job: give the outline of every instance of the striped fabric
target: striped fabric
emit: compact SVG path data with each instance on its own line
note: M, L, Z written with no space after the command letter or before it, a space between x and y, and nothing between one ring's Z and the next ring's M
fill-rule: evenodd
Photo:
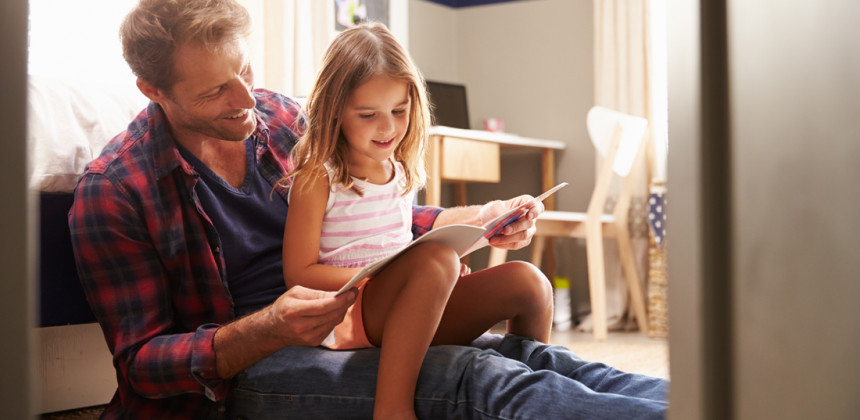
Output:
M382 185L373 184L357 179L354 184L364 193L361 197L353 190L336 186L332 187L323 221L320 245L319 262L328 265L342 267L361 267L395 252L411 241L412 207L414 192L402 196L405 185L404 170L400 163L395 163L395 176L389 183Z

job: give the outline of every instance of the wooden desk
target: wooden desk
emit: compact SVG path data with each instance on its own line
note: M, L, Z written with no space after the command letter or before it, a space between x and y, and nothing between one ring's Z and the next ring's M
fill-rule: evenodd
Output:
M498 133L480 130L470 130L439 126L433 126L430 131L430 143L428 149L428 175L425 204L437 206L441 205L441 182L456 182L456 205L466 205L465 182L500 182L500 148L533 148L542 150L542 192L556 185L555 178L554 151L566 148L565 143L560 141L527 138L505 133ZM553 195L543 202L547 210L555 209L555 199Z

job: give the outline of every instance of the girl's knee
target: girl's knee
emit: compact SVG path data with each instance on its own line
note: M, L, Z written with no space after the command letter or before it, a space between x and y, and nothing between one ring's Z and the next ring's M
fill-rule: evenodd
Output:
M510 269L516 279L522 296L529 301L539 303L552 302L552 289L551 284L547 278L539 268L530 263L521 261L513 261L507 264L511 265Z
M452 283L457 280L460 270L460 263L459 256L450 247L433 243L426 243L415 248L416 254L414 256L415 272L420 274L424 277L428 277Z

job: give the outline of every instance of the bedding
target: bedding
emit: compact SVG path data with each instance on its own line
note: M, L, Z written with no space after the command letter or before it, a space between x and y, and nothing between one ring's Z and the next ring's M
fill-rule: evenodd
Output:
M101 82L81 80L64 80L42 76L30 75L28 79L28 140L31 172L29 185L32 189L43 192L72 192L79 176L87 163L97 156L108 141L124 129L127 125L149 102L130 81Z
M30 170L29 187L39 192L40 233L39 276L39 327L47 327L95 322L94 317L87 303L76 272L67 220L67 214L72 203L74 187L86 164L96 157L107 142L123 130L149 102L137 89L132 81L108 83L91 81L63 80L30 75L28 81L28 146L30 150Z

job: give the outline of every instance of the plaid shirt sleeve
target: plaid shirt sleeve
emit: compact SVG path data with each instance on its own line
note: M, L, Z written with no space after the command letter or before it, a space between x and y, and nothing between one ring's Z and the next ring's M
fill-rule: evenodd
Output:
M416 239L431 230L438 214L442 212L443 209L438 207L424 206L413 206L412 228L413 240Z
M200 326L190 332L183 332L185 327L177 324L173 313L180 310L171 299L172 284L152 244L142 206L116 185L101 174L88 173L78 184L75 201L69 213L70 230L80 279L91 307L102 328L112 354L118 375L139 395L149 398L160 398L187 393L205 394L210 400L223 399L227 395L228 383L217 377L214 352L212 342L217 326L212 324Z

